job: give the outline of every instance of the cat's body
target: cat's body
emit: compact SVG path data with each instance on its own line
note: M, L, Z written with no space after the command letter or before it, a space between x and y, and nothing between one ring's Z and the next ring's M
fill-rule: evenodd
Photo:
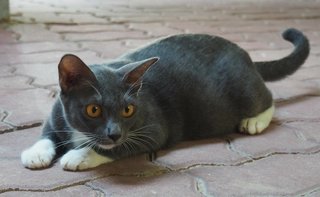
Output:
M59 65L60 84L62 92L53 109L51 116L44 126L42 139L32 147L22 154L22 161L25 166L31 168L47 167L60 147L68 151L61 159L61 163L65 169L73 170L90 168L117 159L137 154L152 152L173 145L182 140L189 139L196 139L228 134L239 129L251 134L259 133L269 125L274 109L271 95L264 83L263 79L272 81L280 79L297 70L308 56L309 48L307 39L298 30L290 29L284 33L284 37L295 44L296 50L289 56L277 61L269 62L253 63L247 53L236 45L224 39L207 35L182 35L172 36L155 42L124 55L115 60L102 65L93 65L88 67L77 57L70 55L64 56ZM50 147L50 153L42 157L35 149L40 147ZM31 159L44 157L45 159Z

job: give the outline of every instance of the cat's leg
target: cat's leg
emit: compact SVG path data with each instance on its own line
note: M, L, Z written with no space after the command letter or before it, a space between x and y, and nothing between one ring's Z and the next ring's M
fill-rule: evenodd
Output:
M22 164L27 168L33 169L42 168L48 167L51 163L55 155L56 155L55 146L54 142L51 139L47 138L43 138L36 142L34 145L27 149L22 152L21 157Z
M76 171L77 170L83 170L96 167L102 164L111 162L114 160L110 158L105 156L103 156L98 154L93 150L91 148L85 147L86 148L74 149L73 149L69 151L64 155L63 156L60 161L61 166L66 170Z
M267 109L256 116L255 117L247 118L246 118L241 121L239 129L242 132L248 133L252 135L261 133L262 131L268 127L272 119L273 114L275 109L273 103L272 106Z
M50 123L52 121L47 121L44 126L42 130L42 137L34 144L29 148L25 150L21 153L21 161L23 165L27 168L33 169L44 168L49 166L56 155L57 141L58 139L56 135L56 131ZM58 132L63 132L61 131L57 131Z

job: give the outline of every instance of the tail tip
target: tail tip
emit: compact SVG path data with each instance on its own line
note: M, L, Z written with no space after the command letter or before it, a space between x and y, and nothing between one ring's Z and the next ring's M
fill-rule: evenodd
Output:
M302 32L294 28L289 28L285 30L282 34L283 38L287 40L292 42L293 41L298 39L303 38L305 37Z

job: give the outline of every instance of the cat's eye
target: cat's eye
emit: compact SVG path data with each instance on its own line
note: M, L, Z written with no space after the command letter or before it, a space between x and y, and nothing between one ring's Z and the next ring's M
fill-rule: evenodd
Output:
M97 118L101 116L102 114L102 110L100 106L96 104L90 104L86 106L86 113L89 117L93 118Z
M121 116L125 118L129 118L130 117L134 114L135 110L135 106L131 104L127 105L126 108L125 106L121 112Z

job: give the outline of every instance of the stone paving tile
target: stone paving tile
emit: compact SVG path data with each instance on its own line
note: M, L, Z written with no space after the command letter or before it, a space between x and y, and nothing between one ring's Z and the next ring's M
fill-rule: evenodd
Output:
M22 127L28 125L39 124L48 116L54 101L52 94L50 90L40 89L29 89L25 90L16 91L12 90L10 93L6 93L0 97L1 108L9 113L8 115L3 121L11 124L17 126ZM16 97L18 99L12 99Z
M13 15L12 13L10 16L10 20L17 23L22 23L27 24L32 23L35 21L31 18L27 18L21 15L23 14L20 13L16 13Z
M15 128L13 126L2 121L8 116L8 112L4 111L2 108L2 106L0 106L0 134L2 134L2 133L11 131Z
M11 125L19 126L28 125L41 122L47 116L50 111L53 100L50 90L36 89L31 85L32 79L28 77L24 76L13 76L5 78L0 85L0 109L4 110L6 114L5 117L1 118L1 122ZM12 99L16 97L18 99ZM28 105L25 104L28 103Z
M5 123L1 122L0 123L0 134L12 131L13 129L14 131L14 127ZM0 115L1 117L2 115L3 114Z
M153 13L155 14L141 15L133 15L129 17L117 16L111 16L110 18L110 22L115 23L126 23L130 22L139 23L146 23L163 22L173 20L168 16L163 16L159 13Z
M76 43L68 42L28 42L30 43L11 44L5 45L1 45L0 52L0 54L14 54L19 53L23 54L34 53L46 52L53 51L78 51L79 49L78 45Z
M61 15L54 12L43 12L41 13L41 17L37 17L39 13L35 11L36 12L25 12L20 15L22 16L18 16L13 19L20 22L29 23L57 23L72 24L74 23L71 17L66 15L62 16Z
M11 0L10 3L10 12L14 13L13 14L19 13L38 12L36 13L43 12L49 12L62 11L66 11L66 9L61 5L57 7L58 6L53 6L52 7L53 3L48 4L41 1L27 1Z
M320 95L320 91L319 86L315 85L311 82L305 81L299 81L290 79L286 79L281 81L274 83L276 82L272 82L266 83L267 86L272 93L274 100L277 102L284 100L289 100L293 98L300 97L306 95Z
M156 40L151 38L146 38L144 39L127 39L124 41L124 45L131 49L133 49L138 48L154 41Z
M29 42L36 41L36 42L43 41L61 41L61 36L58 34L50 31L46 29L47 28L43 25L37 24L18 24L16 25L10 26L10 30L16 33L19 37L19 41L25 42Z
M132 38L141 38L145 37L144 33L136 31L125 32L121 31L107 31L109 32L105 32L85 33L66 33L64 34L64 38L69 41L106 41L123 39Z
M161 23L146 24L138 23L131 23L129 26L130 29L136 30L140 30L147 33L148 36L153 36L157 37L162 36L166 36L170 35L179 34L183 33L183 31L168 27Z
M24 54L19 54L15 55L11 54L0 54L0 59L3 59L2 63L4 64L11 65L22 64L39 63L51 63L53 62L58 63L63 55L68 53L72 53L77 55L82 58L85 62L87 62L91 64L96 63L100 63L104 61L106 59L100 58L99 58L95 52L91 51L49 51L47 52L36 53Z
M124 42L118 41L107 41L103 42L99 41L94 41L96 42L80 42L81 44L81 48L88 50L94 51L98 53L101 57L109 59L115 58L123 54L129 50L130 48L127 46L122 43ZM101 62L99 63L103 63L105 62Z
M310 190L314 188L320 180L318 173L320 166L314 164L319 163L320 153L316 153L309 155L294 154L282 155L275 155L258 160L254 162L239 166L205 167L194 168L188 171L191 175L196 176L204 180L207 191L207 196L286 196L293 195L304 190L304 188Z
M62 25L56 24L58 25L50 25L49 27L50 31L52 31L60 33L76 33L93 32L112 31L127 31L128 29L126 26L117 24L108 24L104 25L98 24L100 25L95 24L77 25Z
M320 53L320 46L314 45L313 47L312 45L311 54L319 55Z
M314 122L299 121L295 122L290 122L283 125L294 131L299 139L303 141L308 141L313 143L320 144L320 133L318 129L317 129L320 125L320 123L316 121Z
M173 28L183 31L185 33L205 33L213 35L218 35L222 32L219 29L219 28L206 25L206 23L199 21L195 22L193 21L168 21L170 22L166 22L167 26ZM240 35L239 37L241 37Z
M158 158L155 162L168 167L171 169L176 170L183 168L187 168L194 165L203 164L222 165L234 163L240 163L248 158L244 155L239 154L230 149L229 143L225 140L217 139L211 139L209 140L205 140L184 142L179 144L173 148L168 151L160 151L158 154Z
M262 157L276 153L286 153L290 154L299 153L303 153L308 154L316 151L320 151L320 144L315 141L313 143L309 143L312 141L305 140L304 134L307 129L302 130L302 132L300 128L295 127L293 123L288 123L284 125L271 124L265 132L260 135L250 136L243 136L236 135L232 136L231 147L238 152L248 156L251 158L257 158ZM314 133L315 132L310 132L311 137Z
M316 197L320 196L320 190L316 188L318 188L319 187L315 187L315 190L310 192L306 192L306 195L304 196L312 197Z
M200 193L197 193L194 178L182 173L171 173L169 174L164 174L156 176L144 177L130 177L116 176L103 179L99 179L91 182L88 184L91 185L102 190L108 196L131 196L135 197L164 196L172 197L177 196L185 196L187 197L200 196Z
M307 58L309 59L305 62L304 67L308 68L309 66L309 68L312 67L319 66L319 64L320 56L316 55L312 56L309 57L311 58Z
M32 78L32 85L40 86L44 86L57 85L58 83L58 62L54 63L42 63L26 64L22 64L16 65L16 69L14 73L20 75L28 76Z
M284 121L303 120L319 120L320 116L319 112L320 110L320 100L318 97L312 96L306 96L304 97L298 97L294 99L276 104L276 111L274 117L275 118L279 121Z
M2 81L0 85L0 94L3 95L9 94L15 92L23 90L32 89L33 87L29 84L31 83L31 79L27 77L21 76L12 76L10 77L6 77L5 80Z
M64 189L61 189L57 191L50 191L46 192L40 191L19 191L7 192L3 194L0 194L0 196L7 197L17 197L15 196L24 197L31 197L29 196L36 197L44 197L42 196L51 197L63 196L72 197L92 197L103 196L103 193L99 191L96 191L86 186L75 186L73 187L68 188Z
M9 33L6 29L6 26L5 25L1 25L0 23L0 42L1 46L3 44L11 44L16 43L16 39L15 41L16 35L13 35L10 31Z
M101 24L105 24L109 22L104 18L101 18L95 17L91 14L83 13L61 13L57 16L64 18L70 18L70 20L72 23L81 24L88 24L92 23Z
M4 65L0 65L0 77L9 77L13 75L13 73L15 70L14 68Z
M312 80L308 80L308 82L312 83L318 86L320 86L320 79L310 79Z
M289 77L295 79L306 81L314 79L319 79L320 77L320 63L319 61L318 66L305 68L306 67L303 67L297 72L293 75Z
M240 42L240 41L235 44L239 45L242 48L248 52L249 52L249 54L253 51L262 50L260 49L267 50L273 50L278 49L283 46L276 45L271 42L265 41L266 42L261 41L251 42Z

